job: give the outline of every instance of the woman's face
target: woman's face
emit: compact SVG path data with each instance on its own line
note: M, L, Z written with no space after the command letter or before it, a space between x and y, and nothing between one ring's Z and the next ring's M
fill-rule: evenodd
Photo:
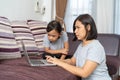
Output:
M54 42L60 37L60 34L55 30L51 30L53 31L48 32L48 37L49 41Z
M76 27L75 32L76 36L78 40L83 40L81 41L85 40L86 34L85 26L79 21L77 20L75 24L75 29Z

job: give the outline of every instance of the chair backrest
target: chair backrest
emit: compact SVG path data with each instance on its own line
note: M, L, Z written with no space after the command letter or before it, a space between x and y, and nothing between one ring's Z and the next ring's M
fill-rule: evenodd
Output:
M114 56L118 56L119 54L119 49L120 39L118 35L114 34L98 34L98 38L96 38L100 41L104 48L106 53L106 55Z
M69 32L67 32L69 44L69 54L67 55L73 55L75 52L77 48L80 43L80 41L76 40L77 41L73 41L74 37L74 34Z
M98 34L98 37L97 38L103 46L105 50L106 55L115 56L116 56L120 55L120 36L116 34ZM73 55L77 48L80 43L80 41L73 41L74 35L73 33L67 32L69 41L69 55Z

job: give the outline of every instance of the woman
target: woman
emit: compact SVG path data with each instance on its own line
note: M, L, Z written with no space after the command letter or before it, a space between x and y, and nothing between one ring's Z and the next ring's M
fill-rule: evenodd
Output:
M111 80L110 75L109 77L108 70L106 64L106 57L105 52L103 47L100 43L96 38L97 38L97 31L95 23L93 19L90 15L86 14L85 14L78 16L74 22L73 26L73 30L75 34L75 39L81 40L82 41L79 45L75 53L71 59L61 60L59 60L59 59L48 56L47 57L47 61L55 64L61 67L75 75L76 75L82 78L82 80Z
M47 33L44 38L43 43L45 51L44 55L43 53L43 58L45 58L45 55L49 55L53 57L56 57L61 59L65 59L67 54L68 54L68 47L69 49L68 41L68 37L66 32L64 31L63 30L61 25L60 22L59 22L55 20L52 21L48 24L46 29L47 31Z

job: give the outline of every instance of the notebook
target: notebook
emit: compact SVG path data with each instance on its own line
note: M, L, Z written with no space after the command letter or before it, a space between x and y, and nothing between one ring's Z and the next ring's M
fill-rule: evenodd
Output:
M29 64L31 65L29 66L56 66L56 64L53 64L48 62L44 59L37 59L39 58L35 59L31 59L30 56L29 56L24 44L22 40L21 41L21 42L24 53L26 60L28 63Z

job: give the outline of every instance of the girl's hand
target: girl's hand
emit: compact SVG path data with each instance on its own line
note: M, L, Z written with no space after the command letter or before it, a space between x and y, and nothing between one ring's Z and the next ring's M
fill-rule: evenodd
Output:
M68 53L68 49L63 49L59 50L62 52L59 52L65 55L69 54Z

